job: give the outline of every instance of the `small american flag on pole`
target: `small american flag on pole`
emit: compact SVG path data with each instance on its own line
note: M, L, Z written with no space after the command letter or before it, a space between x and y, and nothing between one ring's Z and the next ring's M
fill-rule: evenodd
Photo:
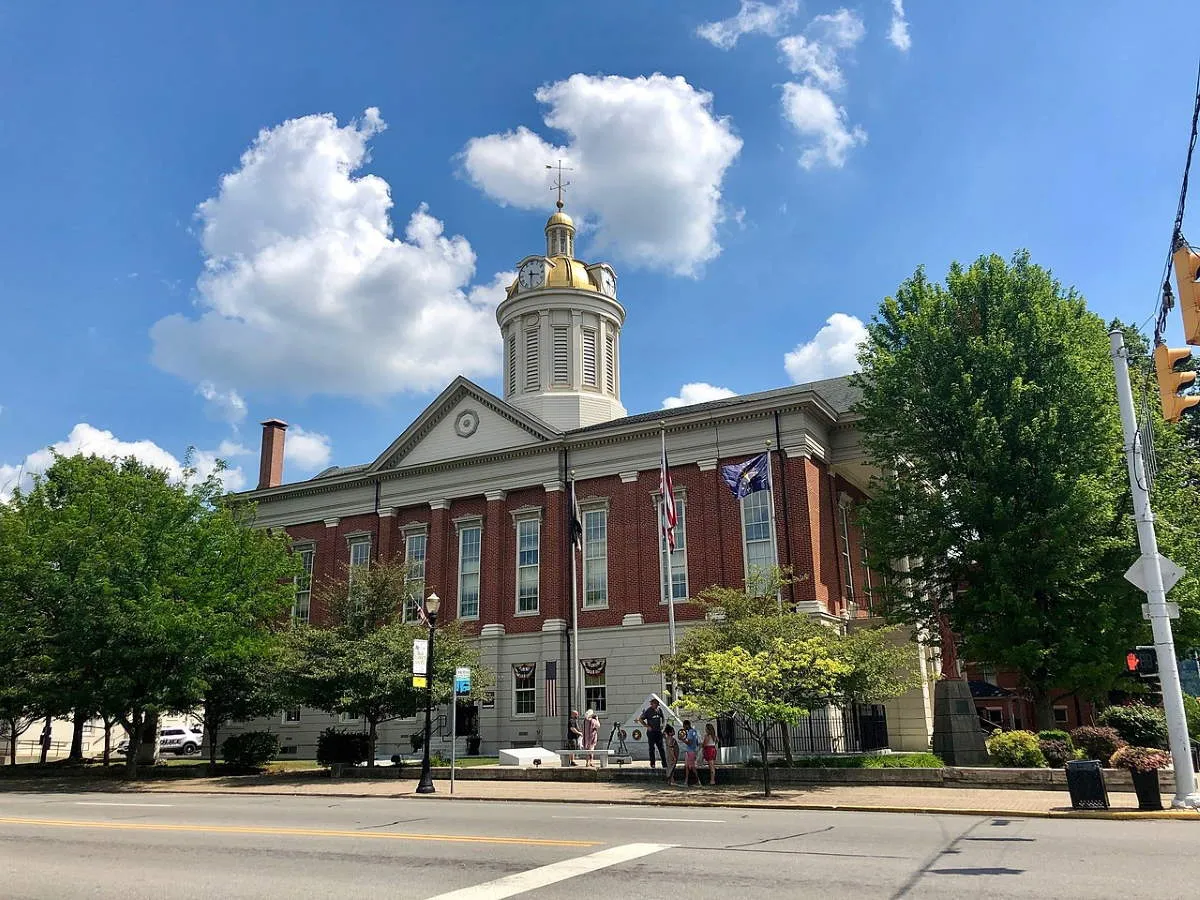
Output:
M672 482L665 445L665 429L662 434L662 446L660 470L660 486L662 510L661 523L662 530L671 551L675 550L675 528L677 524L677 516Z
M557 684L557 661L552 660L545 663L545 714L549 717L556 717L558 713Z

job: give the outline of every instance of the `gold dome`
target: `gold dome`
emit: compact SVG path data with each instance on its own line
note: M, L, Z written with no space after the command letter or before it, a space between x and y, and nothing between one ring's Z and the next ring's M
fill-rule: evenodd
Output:
M558 225L564 225L574 230L574 226L572 218L560 209L553 214L549 218L546 225L546 231L552 227Z
M596 286L591 280L583 263L578 260L562 256L552 257L553 266L548 268L544 287L549 288L562 287L593 291L597 290ZM555 215L561 215L566 218L565 214L559 213Z

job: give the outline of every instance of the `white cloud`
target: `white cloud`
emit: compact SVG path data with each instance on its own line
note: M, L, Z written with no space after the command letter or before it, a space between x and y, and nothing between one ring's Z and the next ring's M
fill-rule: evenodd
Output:
M783 87L782 101L785 118L801 136L816 141L801 152L800 164L808 170L822 163L838 168L844 166L849 149L866 142L867 134L861 126L848 126L845 109L836 104L827 92L808 84L786 83Z
M707 383L686 383L681 388L678 396L667 397L663 400L662 408L669 409L736 396L736 392L727 388L715 386Z
M799 345L785 355L785 368L793 383L803 383L850 374L858 370L857 356L859 345L867 339L867 332L864 323L856 317L842 313L833 313L811 341Z
M797 0L786 0L774 5L754 0L741 0L739 11L736 15L723 20L705 23L697 29L697 34L719 48L726 50L733 48L743 35L759 32L774 36L796 12L799 4Z
M224 396L234 390L279 390L302 396L319 393L366 397L437 388L456 375L491 376L499 372L499 335L493 315L511 275L499 275L488 284L472 286L476 256L465 237L444 237L442 223L422 204L411 215L402 238L393 235L389 183L374 174L355 175L369 161L368 140L386 127L377 110L368 108L361 120L340 127L332 115L309 115L262 131L241 158L239 169L221 177L218 193L198 206L205 269L197 283L198 319L176 314L157 321L151 331L154 364Z
M909 32L909 27L903 7L903 0L891 0L893 13L888 34L889 41L897 48L903 52L907 52L911 46L911 38Z
M548 107L544 124L566 136L566 145L556 146L526 128L470 139L460 156L466 177L496 201L528 209L548 209L551 197L542 165L561 159L574 169L567 210L594 226L592 238L596 251L611 249L614 255L634 264L690 275L721 252L715 230L724 217L721 192L724 174L743 146L727 119L714 115L711 94L696 89L683 78L657 74L635 78L579 75L537 89L535 98Z
M327 466L332 456L331 438L324 434L306 431L301 427L293 425L288 429L285 439L285 464L293 465L306 472L314 472Z
M209 415L216 419L236 425L245 419L247 414L247 404L237 391L233 390L221 391L210 381L203 381L197 388L197 392L203 397L206 402Z
M34 474L44 472L53 462L55 452L63 456L82 455L121 459L132 456L145 464L164 471L172 481L182 481L185 476L185 462L149 440L125 441L118 438L111 432L97 428L87 423L77 423L65 439L28 455L20 465L0 464L0 502L6 502L18 485L28 489ZM205 478L216 469L217 460L249 452L244 447L225 441L214 451L193 449L191 462L199 479ZM220 478L226 490L235 491L245 488L246 478L240 467L229 467L220 473Z
M791 72L806 78L806 83L815 84L832 91L841 90L845 85L845 80L838 62L838 55L857 45L865 35L865 27L860 17L846 9L839 9L835 14L816 16L806 29L806 35L793 35L783 38L779 43L779 47Z

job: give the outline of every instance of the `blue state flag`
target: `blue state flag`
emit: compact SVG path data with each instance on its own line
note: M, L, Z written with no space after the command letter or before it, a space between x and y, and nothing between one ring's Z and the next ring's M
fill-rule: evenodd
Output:
M720 470L721 476L735 496L740 499L752 493L769 488L769 457L766 452L743 463L722 466Z

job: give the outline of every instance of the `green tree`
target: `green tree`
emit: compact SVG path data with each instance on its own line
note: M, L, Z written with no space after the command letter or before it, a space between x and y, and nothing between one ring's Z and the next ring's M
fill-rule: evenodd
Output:
M404 563L384 561L350 571L348 579L332 579L314 588L315 607L326 611L325 626L296 625L289 637L288 670L289 692L295 701L330 713L362 718L368 726L369 767L375 762L378 725L390 719L413 715L424 703L425 691L412 685L412 641L427 638L428 632L423 625L402 622L404 603L409 594ZM480 696L494 684L494 675L481 666L480 655L455 620L437 626L434 660L434 702L439 704L451 701L455 666L471 666L473 695Z
M224 502L216 475L197 483L193 470L184 484L171 483L167 474L131 458L118 461L79 456L58 457L27 493L17 492L10 506L25 528L33 564L18 572L12 589L30 598L36 627L45 638L53 684L45 699L51 711L102 712L116 717L130 734L127 774L135 778L142 742L155 739L159 712L191 710L202 701L212 660L279 618L291 599L289 579L297 570L285 537L249 527L254 511Z
M1016 670L1036 707L1039 727L1052 727L1053 690L1063 686L1097 696L1119 675L1121 657L1139 630L1139 612L1120 576L1134 557L1123 496L1122 441L1106 327L1074 290L1066 290L1023 252L1007 264L998 256L982 257L968 268L952 265L944 286L930 281L920 269L880 306L860 355L861 425L867 450L889 474L877 481L861 515L874 564L889 576L882 597L892 618L936 631L940 615L947 619L968 659ZM892 570L889 560L909 562L910 571Z
M844 706L857 702L883 702L917 685L912 644L898 639L896 628L864 629L848 632L820 624L807 615L779 607L777 592L788 583L788 574L775 571L765 592L712 586L690 599L708 613L704 624L688 630L680 640L676 655L665 661L661 670L677 678L683 691L679 703L708 717L729 716L736 718L758 743L764 764L764 792L770 794L767 754L769 732L777 724L789 729L811 710L834 704ZM784 750L790 760L790 743L785 730Z

